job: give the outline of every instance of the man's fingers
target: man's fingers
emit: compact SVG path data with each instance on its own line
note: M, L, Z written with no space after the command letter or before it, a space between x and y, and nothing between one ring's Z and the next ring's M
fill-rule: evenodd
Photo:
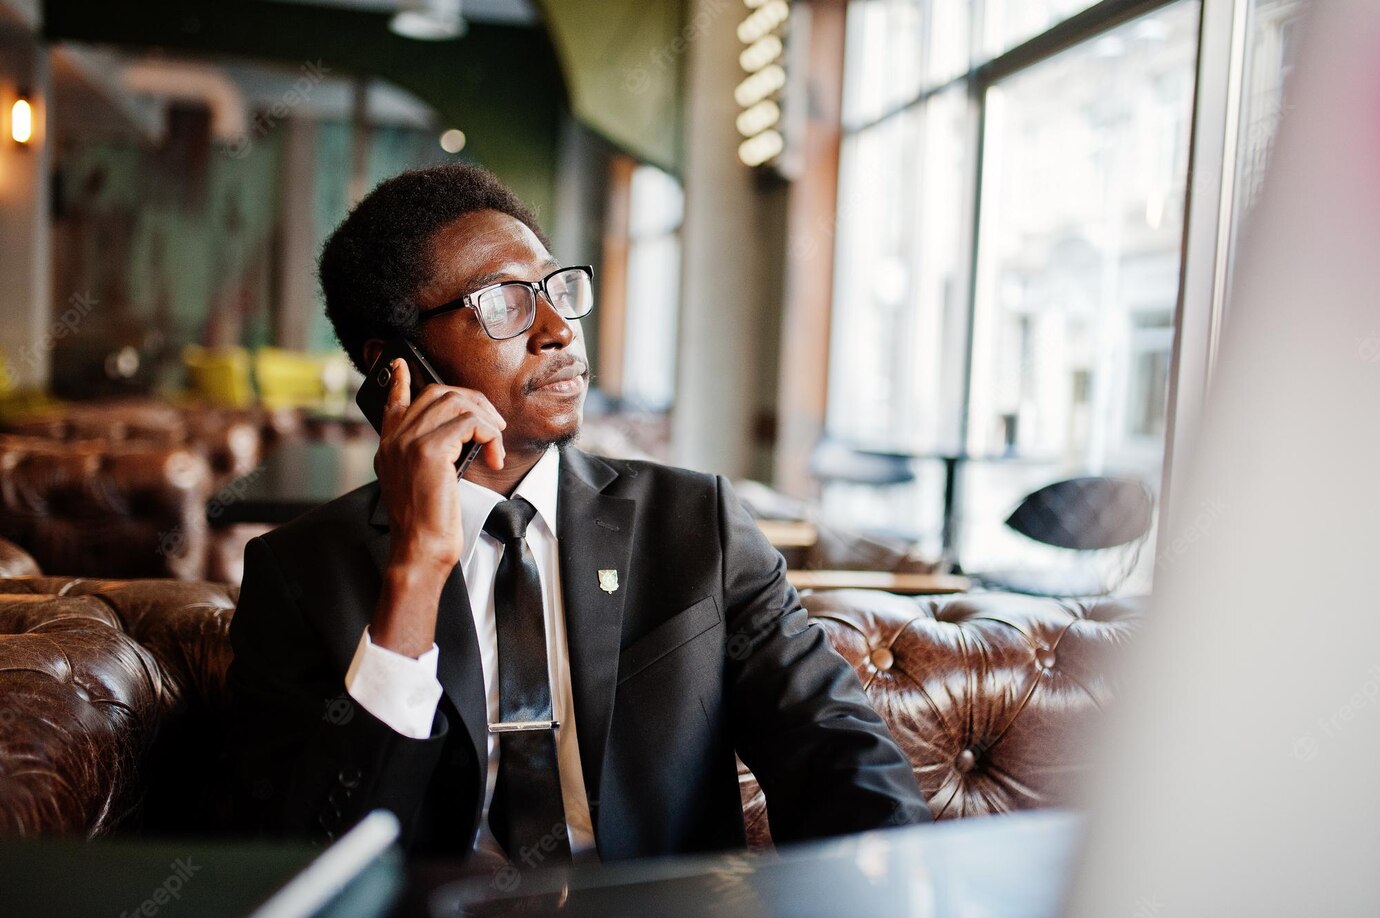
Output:
M403 358L395 358L390 365L392 374L383 409L383 426L390 429L406 411L411 402L410 369Z
M506 453L501 438L499 438L484 444L483 448L485 460L491 469L497 471L503 468L506 458Z
M444 422L419 439L419 444L426 444L423 448L441 449L452 463L457 462L467 443L472 441L483 444L488 463L494 469L501 469L505 456L501 431L484 420L473 415L467 415Z
M505 428L506 424L489 402L479 393L475 391L432 384L420 393L409 411L408 424L419 436L452 418L471 415L500 430Z
M426 387L416 401L420 402L425 398L428 403L436 402L445 403L451 400L457 400L460 404L470 408L478 414L485 416L488 421L501 430L506 428L506 422L483 393L476 390L438 384L433 384Z

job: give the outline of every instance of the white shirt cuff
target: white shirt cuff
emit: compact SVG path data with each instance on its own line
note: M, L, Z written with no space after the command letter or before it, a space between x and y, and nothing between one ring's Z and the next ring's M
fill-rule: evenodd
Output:
M436 677L439 649L435 644L419 658L413 658L373 644L366 626L345 678L345 688L355 702L399 734L416 739L428 739L443 688Z

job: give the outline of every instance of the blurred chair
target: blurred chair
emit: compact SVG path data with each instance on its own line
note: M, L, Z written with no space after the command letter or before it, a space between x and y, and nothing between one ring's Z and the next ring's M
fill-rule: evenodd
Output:
M866 487L880 491L911 483L915 480L914 457L908 454L858 448L827 436L819 441L812 452L809 464L810 474L823 485L844 484ZM858 531L860 535L895 543L906 543L913 548L921 534L914 529L905 527L896 528L870 526Z
M261 403L269 409L300 407L320 407L325 403L327 395L325 365L321 359L304 352L266 346L258 349L254 356L254 371Z
M0 536L21 545L44 570L73 575L112 577L158 576L191 579L202 577L206 568L207 544L206 504L213 484L206 458L189 448L140 442L56 441L30 437L0 436Z
M3 423L4 432L65 442L96 441L112 444L140 444L170 448L182 446L193 449L205 457L211 468L215 486L224 485L252 471L260 462L263 439L261 413L251 409L233 409L196 403L178 404L140 398L74 403L55 406L48 411L30 413L22 419Z
M212 404L237 408L247 408L254 403L254 393L251 381L249 354L244 348L220 348L212 349L190 344L183 349L182 355L188 386L197 397Z
M822 483L842 482L880 487L908 483L914 480L915 474L912 465L912 457L906 454L863 450L827 437L817 444L811 456L809 466L811 474Z
M1037 542L1077 553L1075 562L1069 567L997 571L973 574L985 585L992 588L1041 596L1100 596L1114 591L1132 570L1153 521L1153 497L1148 488L1139 480L1108 477L1080 477L1054 482L1027 495L1005 522L1009 528ZM1115 549L1127 549L1118 559L1110 576L1101 564Z

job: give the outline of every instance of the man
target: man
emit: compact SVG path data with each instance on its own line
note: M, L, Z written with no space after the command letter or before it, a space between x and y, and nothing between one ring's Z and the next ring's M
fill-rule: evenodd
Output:
M430 385L412 398L407 364L395 363L375 466L379 479L248 544L242 594L231 631L237 763L251 819L276 831L332 839L376 806L397 814L412 852L503 855L520 867L714 850L744 844L734 752L754 771L765 792L774 839L779 843L929 819L909 764L868 702L851 668L808 621L775 553L721 478L648 463L595 458L575 449L589 373L579 319L594 305L589 270L557 264L528 209L490 174L473 166L447 165L398 176L360 203L326 243L319 267L329 315L352 361L366 371L394 335L413 341L447 385ZM482 456L458 482L453 465L469 441L482 443Z

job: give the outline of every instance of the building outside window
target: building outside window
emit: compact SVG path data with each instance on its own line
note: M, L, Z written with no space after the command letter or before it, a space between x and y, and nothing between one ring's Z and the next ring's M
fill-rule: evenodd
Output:
M1137 478L1156 491L1161 479L1175 308L1179 291L1200 9L1197 0L1150 4L1136 19L1103 20L1082 0L854 0L850 7L830 378L829 435L857 446L915 454L915 483L878 489L832 483L824 488L825 513L858 526L910 534L933 555L940 551L944 456L961 456L957 555L968 570L1048 563L1054 552L1008 530L1002 523L1024 495L1051 481L1081 475L1112 474Z
M1303 16L1309 4L1304 0L1239 0L1247 4L1247 29L1243 81L1241 124L1238 146L1237 175L1234 213L1236 226L1243 225L1260 193L1274 138L1288 105L1285 93L1285 82L1296 61ZM1233 243L1239 240L1239 234L1233 234Z
M674 398L680 271L680 229L683 218L683 191L675 178L653 166L640 164L633 170L629 197L627 291L628 299L626 343L623 355L623 398L633 407L658 411L668 410Z

